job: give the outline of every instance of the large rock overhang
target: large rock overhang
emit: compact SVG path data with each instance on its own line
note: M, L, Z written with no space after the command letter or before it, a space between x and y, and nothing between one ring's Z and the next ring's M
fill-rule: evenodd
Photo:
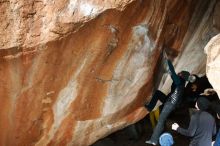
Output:
M193 1L165 0L111 0L107 1L95 0L69 0L43 1L33 0L29 1L21 0L0 1L0 33L2 37L0 37L0 105L1 109L0 114L0 145L12 146L29 145L43 146L48 145L66 145L81 146L90 145L97 140L113 132L137 121L144 117L148 113L143 107L143 102L150 99L151 92L158 87L166 93L169 89L170 79L163 75L161 54L164 46L169 47L168 54L173 61L176 71L185 70L198 74L204 74L206 69L206 55L203 50L208 41L219 32L219 2L206 0ZM208 76L214 86L212 75L208 68Z

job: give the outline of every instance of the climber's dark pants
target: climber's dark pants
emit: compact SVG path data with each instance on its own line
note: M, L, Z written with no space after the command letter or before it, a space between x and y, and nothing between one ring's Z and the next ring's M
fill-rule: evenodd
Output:
M147 105L146 106L146 107L148 111L152 111L154 108L158 100L159 100L163 103L166 101L167 97L169 97L169 94L168 96L163 93L164 92L162 92L158 90L156 90L153 96L152 97L152 98L149 104Z
M163 108L159 118L158 121L158 122L154 130L150 140L151 141L157 144L158 142L158 140L164 129L164 125L167 118L171 112L175 109L177 105L179 105L182 100L183 90L184 92L184 86L178 86L175 90L169 97L166 101Z
M151 137L150 141L155 142L157 145L158 141L158 140L160 136L163 131L165 122L170 113L175 109L175 104L174 104L169 101L165 102L165 103L159 118L158 121L158 122L155 128Z

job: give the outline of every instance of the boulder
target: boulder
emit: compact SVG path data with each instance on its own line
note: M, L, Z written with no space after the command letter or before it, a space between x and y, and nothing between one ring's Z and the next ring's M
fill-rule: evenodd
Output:
M0 146L53 146L58 145L84 146L89 145L115 131L125 127L143 118L148 113L143 106L144 101L149 100L153 90L159 88L167 92L171 79L164 76L162 50L166 47L166 51L173 62L177 72L183 69L196 73L205 73L205 66L206 56L203 49L210 38L219 32L219 2L206 0L192 1L164 0L61 0L1 0L0 5L0 82ZM211 70L207 68L209 76Z

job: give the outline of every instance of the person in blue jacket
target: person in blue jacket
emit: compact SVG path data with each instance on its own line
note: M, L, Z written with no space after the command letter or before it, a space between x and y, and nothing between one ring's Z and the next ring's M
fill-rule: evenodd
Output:
M177 75L172 64L170 60L166 59L166 62L168 66L168 72L170 75L173 81L171 88L171 91L167 96L160 91L158 89L153 96L149 104L145 104L145 108L146 107L148 111L151 111L154 107L158 99L164 103L164 106L161 113L156 126L150 139L144 143L155 145L157 145L158 141L160 136L163 131L165 122L170 113L175 109L177 105L181 102L185 86L185 82L189 79L190 73L186 71L182 71Z

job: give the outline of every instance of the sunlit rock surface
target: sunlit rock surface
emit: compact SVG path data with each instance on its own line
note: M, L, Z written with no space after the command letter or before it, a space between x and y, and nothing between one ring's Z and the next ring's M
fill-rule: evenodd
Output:
M208 78L210 82L213 86L217 92L219 97L220 97L220 82L219 78L220 74L220 34L219 34L215 36L209 41L204 50L207 55L207 60L206 71ZM218 2L215 7L214 15L213 16L214 20L213 23L215 30L220 30L220 10L220 2Z
M220 34L212 38L205 48L205 52L206 52L208 57L207 58L207 75L209 79L210 82L213 86L217 92L220 98L220 82L219 78L220 74Z
M197 1L161 0L58 0L2 0L0 4L0 80L0 146L7 146L57 146L62 145L83 146L90 145L99 139L113 132L137 121L145 116L147 112L143 107L143 101L149 98L154 87L159 85L160 77L163 72L160 65L163 44L169 47L168 54L174 60L177 70L181 70L183 66L188 70L197 73L204 73L206 58L203 49L208 40L219 31L219 5L216 1L202 0ZM189 58L193 58L194 66Z

